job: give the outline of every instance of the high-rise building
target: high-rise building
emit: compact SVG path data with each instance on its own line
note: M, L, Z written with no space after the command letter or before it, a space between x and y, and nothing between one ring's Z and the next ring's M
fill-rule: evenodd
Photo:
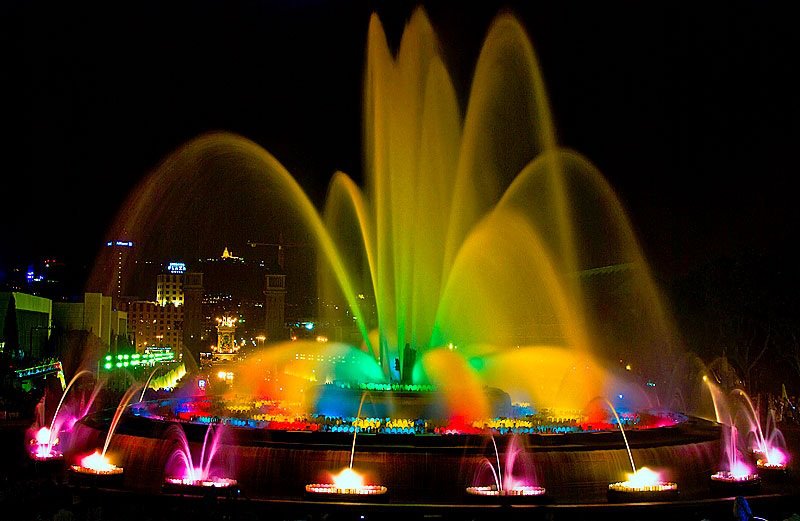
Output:
M176 354L181 353L183 346L183 328L184 306L167 305L163 306L151 301L135 301L130 303L128 310L128 328L133 337L134 345L138 353L143 353L147 347L171 347Z
M183 312L183 341L184 349L194 358L195 362L199 364L200 358L200 353L204 347L204 319L202 302L204 293L203 280L203 274L196 272L186 272L183 276L183 295L184 299Z
M135 261L133 251L134 245L133 241L116 239L107 241L99 256L98 261L99 265L89 283L89 291L111 296L113 309L120 309L119 304L128 293L128 283L132 266Z
M176 306L182 306L184 303L184 291L183 289L184 275L187 266L183 263L172 262L167 265L167 272L157 275L156 301L162 306L170 304Z

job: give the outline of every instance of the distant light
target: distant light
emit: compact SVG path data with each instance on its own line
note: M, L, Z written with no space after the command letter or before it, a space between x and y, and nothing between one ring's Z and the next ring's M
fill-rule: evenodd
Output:
M122 241L118 240L113 243L117 246L128 247L133 247L133 245L134 245L132 241Z
M201 389L205 389L206 385L206 380L202 379L201 378L198 382L198 387Z
M305 323L304 326L309 331L314 329L314 323L312 322L307 322L309 323Z
M627 371L631 371L632 369L631 364L626 364L625 368Z
M619 399L623 399L624 397L624 395L623 394L619 394L618 397Z

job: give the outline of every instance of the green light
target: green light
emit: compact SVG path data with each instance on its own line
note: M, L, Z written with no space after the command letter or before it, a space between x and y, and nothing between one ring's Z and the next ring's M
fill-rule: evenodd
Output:
M123 356L121 355L117 355L117 359L120 360L122 360Z
M108 361L112 360L112 356L111 355L107 355L105 358L106 361Z
M124 357L125 360L128 360L129 359L129 355L125 354Z
M122 367L122 363L121 362L117 362L116 365L117 369L118 368Z
M124 367L128 367L129 366L129 362L124 362L123 365Z
M133 359L136 359L140 358L140 355L138 354L135 354L131 355L132 360Z
M110 370L112 368L112 364L110 363L106 363L105 362L104 367L106 370Z

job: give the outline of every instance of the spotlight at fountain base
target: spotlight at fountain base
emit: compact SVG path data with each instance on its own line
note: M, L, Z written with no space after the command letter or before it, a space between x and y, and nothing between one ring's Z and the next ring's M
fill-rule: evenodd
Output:
M63 461L63 453L57 450L53 449L48 450L45 448L41 448L34 451L30 452L30 456L34 461L42 463L51 462L59 462Z
M213 477L205 479L198 479L194 480L185 478L170 477L165 479L162 489L166 492L193 495L207 495L211 494L216 495L229 495L238 493L237 480L228 478Z
M751 494L756 492L760 489L761 481L759 475L754 473L734 474L729 471L720 471L710 476L710 487L712 492L716 495L734 495Z
M345 468L339 474L332 476L333 483L319 484L307 484L305 487L306 494L312 497L329 500L350 501L384 495L387 493L387 487L380 485L368 485L364 483L364 479L362 475L351 468Z
M546 491L544 487L528 485L521 485L508 488L499 489L494 485L488 486L477 486L467 487L466 491L469 497L474 500L487 502L522 503L536 503L545 501L546 497Z
M628 474L628 478L626 481L609 484L608 489L608 498L609 502L636 502L667 501L675 498L678 494L678 488L677 483L661 480L659 474L643 466L633 474Z
M643 487L631 486L626 482L617 482L609 485L608 494L608 498L609 502L642 502L667 501L675 499L678 495L678 488L676 483L672 482L659 482L655 484Z
M70 465L71 479L75 484L90 485L101 485L108 486L122 484L123 468L110 463L107 457L96 451L96 452L81 459L79 464Z
M386 493L388 489L384 486L380 485L364 485L348 488L343 488L333 484L308 484L305 488L306 492L310 494L322 496L341 496L345 497L356 496L373 496L382 495Z

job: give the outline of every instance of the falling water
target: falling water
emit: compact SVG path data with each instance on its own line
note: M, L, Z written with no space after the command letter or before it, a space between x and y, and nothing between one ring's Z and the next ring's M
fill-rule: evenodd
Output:
M494 436L495 435L491 435L491 440L493 445L496 458L497 468L497 474L495 474L495 478L498 486L498 491L502 492L503 488L503 484L502 479L503 479L501 467L500 462L499 454Z
M352 442L350 458L349 463L349 468L351 469L353 468L353 464L355 448L356 438L358 431L358 427L354 426L353 438ZM362 394L358 409L356 416L357 420L360 416L364 401L368 393L365 390Z
M101 456L104 457L109 446L113 434L125 408L138 390L138 386L134 385L126 391L117 407L109 428L102 451Z
M634 477L637 475L637 471L629 444L619 416L618 415L616 410L612 404L608 399L605 399L606 404L607 403L615 417L624 441Z
M143 386L141 394L139 399L138 402L141 402L143 399L150 383L155 374L161 367L162 366L156 366L150 374L147 379Z
M78 378L86 374L91 374L90 370L81 370L73 376L69 383L62 394L53 416L49 429L50 434L47 446L48 451L51 449L55 435L55 423L64 400L72 386Z

